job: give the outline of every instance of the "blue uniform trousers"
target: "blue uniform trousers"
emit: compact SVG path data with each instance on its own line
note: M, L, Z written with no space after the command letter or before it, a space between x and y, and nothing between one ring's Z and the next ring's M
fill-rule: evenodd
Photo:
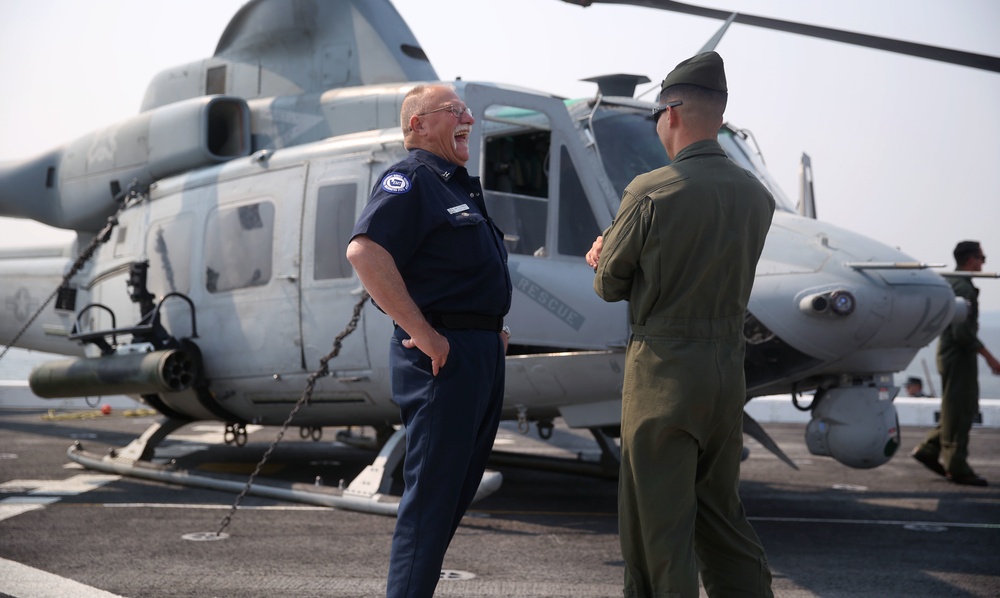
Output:
M436 377L432 375L430 358L417 349L406 349L400 342L409 336L397 326L390 344L390 369L394 401L399 405L406 432L406 451L403 466L405 487L400 504L392 545L387 586L387 598L423 598L432 596L439 579L445 552L480 483L499 426L504 390L504 349L499 333L490 331L438 329L451 343L447 362Z

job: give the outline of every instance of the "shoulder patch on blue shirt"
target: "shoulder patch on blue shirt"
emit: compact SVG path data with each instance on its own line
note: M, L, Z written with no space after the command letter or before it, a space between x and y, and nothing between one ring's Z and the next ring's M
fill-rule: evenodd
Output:
M407 176L398 172L392 172L383 177L381 184L381 188L388 193L397 194L405 193L411 188L411 183Z

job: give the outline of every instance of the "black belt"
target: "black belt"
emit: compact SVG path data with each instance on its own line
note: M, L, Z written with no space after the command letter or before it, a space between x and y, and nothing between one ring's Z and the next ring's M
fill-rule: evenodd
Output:
M425 313L424 316L431 325L435 327L441 327L451 329L462 329L485 330L489 331L500 332L503 326L503 317L469 313L448 313L444 314L436 313Z

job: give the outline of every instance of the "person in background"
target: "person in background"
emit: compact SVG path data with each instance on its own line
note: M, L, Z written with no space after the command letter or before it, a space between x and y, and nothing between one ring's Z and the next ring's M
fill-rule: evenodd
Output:
M392 543L387 586L388 598L426 598L432 596L438 582L446 550L481 481L499 424L505 385L505 354L510 334L502 320L510 308L512 289L502 233L488 216L479 177L471 177L464 166L469 158L468 133L476 120L451 86L422 84L409 92L402 103L400 118L408 157L384 171L355 227L346 254L375 304L393 319L395 326L388 351L392 391L406 429L406 451L403 465L404 487Z
M723 60L716 52L706 52L682 62L662 81L658 107L652 112L657 134L673 164L636 177L626 188L616 218L585 256L595 271L595 292L606 301L628 300L631 335L627 347L622 402L619 526L622 554L625 560L624 595L628 598L671 596L697 597L699 571L708 596L772 596L771 574L762 545L747 519L738 492L743 435L743 409L746 398L743 323L756 269L776 203L759 179L730 160L717 141L728 96Z
M968 305L968 314L964 321L950 324L940 336L937 349L937 366L942 378L941 410L938 424L910 455L928 469L956 484L987 487L988 481L974 472L968 462L968 447L971 428L979 409L978 356L983 356L993 374L1000 375L1000 364L978 337L978 301L979 289L973 285L971 277L952 276L948 279L956 296L965 299ZM956 245L953 254L958 272L981 272L986 259L979 241L962 241Z
M905 389L908 397L926 397L927 395L923 392L922 381L920 377L908 377L905 383Z

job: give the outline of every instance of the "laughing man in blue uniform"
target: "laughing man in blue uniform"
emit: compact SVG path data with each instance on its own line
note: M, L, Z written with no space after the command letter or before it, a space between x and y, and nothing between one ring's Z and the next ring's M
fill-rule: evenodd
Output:
M499 425L504 391L505 355L510 332L502 323L510 305L512 289L502 234L487 214L479 177L470 177L464 166L469 159L468 136L475 119L452 87L443 85L420 85L409 92L402 103L401 120L408 157L384 171L354 229L346 255L377 306L394 319L395 327L390 343L390 367L393 398L398 405L407 432L403 490L392 547L387 585L387 597L430 597L434 592L447 548L478 487Z

